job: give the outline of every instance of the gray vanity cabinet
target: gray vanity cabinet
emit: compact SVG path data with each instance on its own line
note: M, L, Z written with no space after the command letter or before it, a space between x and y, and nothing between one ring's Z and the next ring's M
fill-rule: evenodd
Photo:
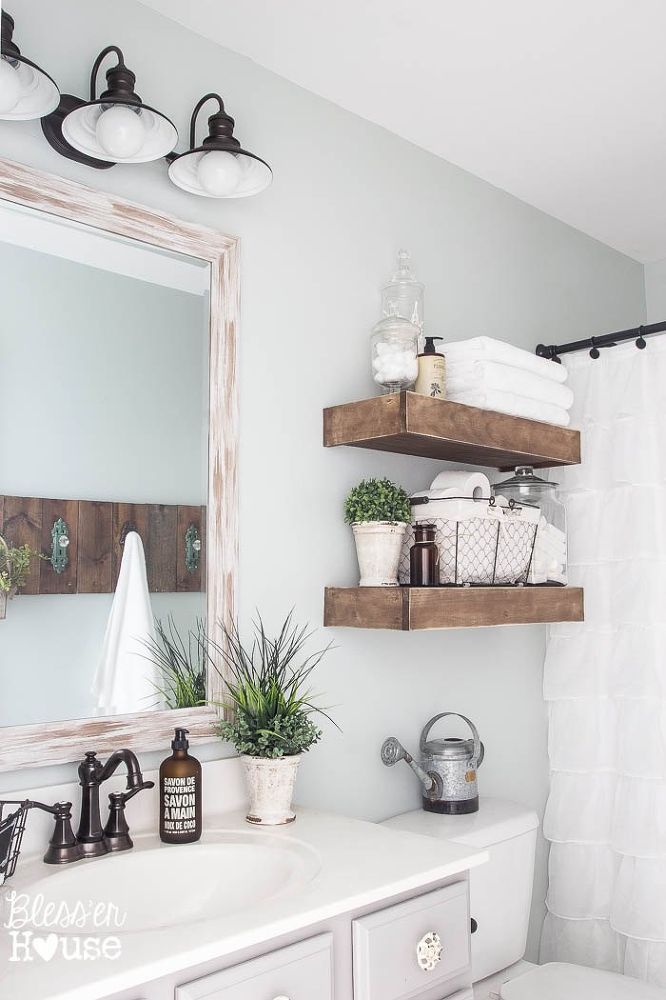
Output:
M353 956L354 1000L408 1000L436 990L443 997L448 995L447 984L464 974L470 965L470 925L467 884L459 882L399 904L390 906L353 921Z
M333 940L331 934L324 934L282 949L176 988L174 1000L256 1000L325 1000L333 1000Z
M425 887L303 929L231 956L188 969L104 1000L289 1000L473 1000L472 989L468 879L458 877L432 887Z

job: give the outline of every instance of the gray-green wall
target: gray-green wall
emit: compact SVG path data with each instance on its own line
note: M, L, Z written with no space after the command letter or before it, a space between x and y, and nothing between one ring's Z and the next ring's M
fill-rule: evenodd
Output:
M246 146L268 160L276 173L273 187L254 200L216 202L189 196L169 184L163 162L96 173L60 158L44 143L38 124L0 125L0 153L242 237L241 422L241 612L246 619L257 606L272 624L294 604L301 618L320 625L324 584L354 582L356 571L351 537L341 518L344 492L364 475L386 474L413 488L429 485L432 469L420 460L348 450L325 451L321 446L321 407L372 394L368 357L368 331L378 317L378 286L386 279L399 246L410 248L426 290L426 321L431 332L455 339L486 333L532 349L540 341L556 341L630 326L645 317L642 266L470 175L156 15L131 0L92 4L74 0L48 5L38 0L13 0L18 39L24 51L54 74L64 91L85 94L92 58L109 41L122 45L142 96L171 115L185 141L191 108L202 93L220 89ZM426 718L443 708L463 711L477 722L488 751L480 773L481 793L508 796L541 810L549 786L545 710L541 691L545 628L532 627L412 635L342 630L330 636L338 646L323 665L317 682L343 731L328 729L324 743L304 763L297 793L303 803L375 819L419 806L418 787L408 768L384 769L377 755L382 738L394 732L413 748ZM533 934L538 930L544 895L545 866L542 854L537 875Z

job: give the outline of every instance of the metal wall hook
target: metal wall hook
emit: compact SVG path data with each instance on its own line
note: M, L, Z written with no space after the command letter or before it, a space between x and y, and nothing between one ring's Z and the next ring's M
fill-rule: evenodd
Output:
M50 562L55 573L60 574L64 572L68 565L69 561L68 548L70 544L69 529L67 523L60 517L54 523L52 527L51 534L52 544Z
M595 343L595 338L591 336L590 341L592 347L590 351L589 350L589 355L592 359L597 360L600 356L600 352Z
M643 336L644 328L641 324L638 329L639 335L635 342L635 346L640 350L646 349L647 344Z
M185 536L185 560L186 568L189 573L195 573L199 567L202 545L197 526L192 522L187 529Z

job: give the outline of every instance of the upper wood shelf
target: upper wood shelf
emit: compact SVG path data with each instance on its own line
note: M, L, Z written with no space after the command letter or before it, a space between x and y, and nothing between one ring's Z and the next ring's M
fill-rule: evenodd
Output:
M346 445L466 464L486 466L502 470L524 465L542 468L579 464L581 460L579 431L550 424L436 399L410 392L400 392L324 409L324 445L328 447Z

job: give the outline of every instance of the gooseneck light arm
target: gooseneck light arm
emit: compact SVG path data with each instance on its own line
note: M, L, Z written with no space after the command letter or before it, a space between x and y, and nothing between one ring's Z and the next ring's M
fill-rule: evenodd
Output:
M106 56L113 52L118 56L118 69L125 66L123 51L118 46L110 45L103 49L96 58L91 71L90 84L90 101L93 102L97 100L96 91L97 76L102 63Z

